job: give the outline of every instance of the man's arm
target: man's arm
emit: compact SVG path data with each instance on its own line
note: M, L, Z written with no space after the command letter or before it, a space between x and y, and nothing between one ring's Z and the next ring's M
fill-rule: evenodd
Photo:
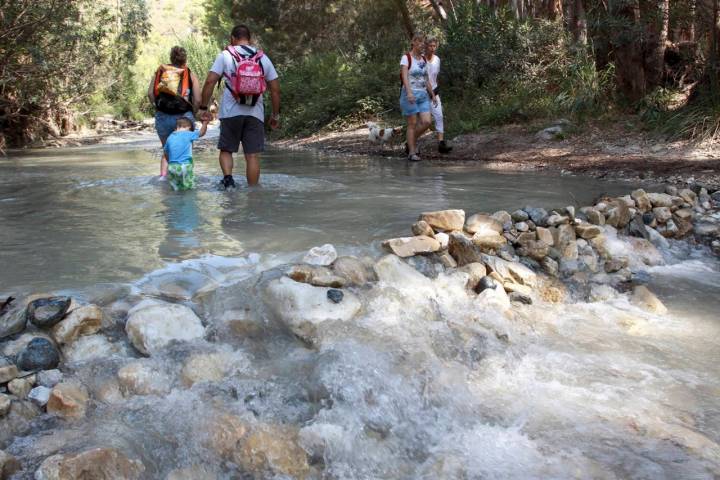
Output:
M205 82L203 86L199 109L201 116L201 120L206 121L212 120L212 115L207 110L210 99L211 100L215 86L221 78L220 75L214 72L210 71L207 75Z
M271 128L275 129L280 126L280 105L281 101L280 84L278 78L268 82L270 92L272 109L272 113L270 119L270 124Z

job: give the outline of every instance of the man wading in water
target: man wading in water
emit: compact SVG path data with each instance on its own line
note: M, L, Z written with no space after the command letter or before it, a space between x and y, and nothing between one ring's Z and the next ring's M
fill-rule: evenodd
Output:
M241 142L246 163L246 177L249 186L258 184L260 173L260 154L264 149L264 114L263 93L267 87L270 91L272 110L269 122L272 129L278 128L280 124L280 89L278 75L270 59L261 51L250 45L251 35L249 28L244 25L236 25L231 32L230 45L218 55L206 78L198 111L204 120L213 118L207 109L214 89L220 80L226 81L219 112L221 124L218 144L220 165L224 176L221 185L225 189L236 187L232 176L233 164L233 153L237 153Z

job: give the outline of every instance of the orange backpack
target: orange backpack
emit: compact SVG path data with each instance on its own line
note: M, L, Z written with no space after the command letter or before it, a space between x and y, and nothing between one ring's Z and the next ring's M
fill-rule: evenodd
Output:
M156 72L154 86L155 105L157 109L165 113L172 114L179 114L192 110L191 96L192 84L190 70L187 66L182 68L168 64L166 65L160 65Z

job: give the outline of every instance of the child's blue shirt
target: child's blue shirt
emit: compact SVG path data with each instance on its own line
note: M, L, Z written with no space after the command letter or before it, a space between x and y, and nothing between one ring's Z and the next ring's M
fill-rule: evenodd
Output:
M167 139L164 149L167 154L169 164L170 163L188 163L192 162L192 142L196 140L200 137L198 131L174 131Z

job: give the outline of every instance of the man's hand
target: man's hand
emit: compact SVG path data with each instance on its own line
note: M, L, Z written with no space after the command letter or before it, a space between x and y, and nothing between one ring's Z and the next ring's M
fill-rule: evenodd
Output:
M206 110L202 110L200 114L200 118L203 123L208 123L213 120L213 116L210 112Z
M269 122L271 129L275 130L276 129L280 127L280 115L278 114L272 114Z

